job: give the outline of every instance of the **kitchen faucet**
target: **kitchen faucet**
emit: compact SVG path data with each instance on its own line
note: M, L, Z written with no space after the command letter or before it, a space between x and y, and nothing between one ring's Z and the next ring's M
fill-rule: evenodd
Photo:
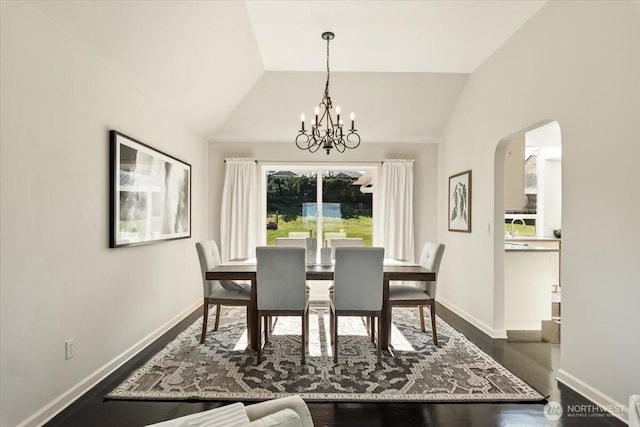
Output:
M520 221L524 227L525 225L526 227L526 223L524 219L522 218L516 217L511 220L511 236L514 236L514 224L516 221Z

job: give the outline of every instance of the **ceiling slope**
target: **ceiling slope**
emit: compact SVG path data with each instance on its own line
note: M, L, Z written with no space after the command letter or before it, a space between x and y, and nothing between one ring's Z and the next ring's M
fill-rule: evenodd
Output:
M356 113L356 125L363 140L369 142L438 142L445 124L468 78L468 74L404 73L331 73L330 93L334 106L340 106L346 119L351 111ZM326 74L322 72L266 72L260 80L232 113L229 118L213 137L213 141L256 141L289 142L294 140L300 127L299 114L304 113L307 118L307 127L314 109L322 98Z
M516 1L498 0L416 1L259 1L245 1L266 70L271 71L319 71L325 69L325 46L320 34L325 31L332 31L337 35L331 43L331 69L337 71L471 73L491 55L547 2L538 0Z
M335 105L341 105L345 112L355 111L362 137L368 141L437 141L467 77L545 4L546 0L498 1L401 0L393 1L179 1L172 0L116 1L30 0L31 3L158 104L199 135L213 141L292 140L301 111L309 115L322 96L326 66L326 45L319 35L324 31L335 31L336 37L331 43L331 93Z
M126 79L193 131L204 137L217 129L260 77L264 70L253 32L244 3L237 1L32 1L31 3L83 44L91 51L123 74Z

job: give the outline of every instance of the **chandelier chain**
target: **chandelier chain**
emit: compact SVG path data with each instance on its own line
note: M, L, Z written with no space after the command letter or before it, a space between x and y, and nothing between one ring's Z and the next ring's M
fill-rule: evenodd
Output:
M329 97L329 83L330 77L329 56L329 48L330 38L327 38L326 58L327 78L325 88L324 97L327 98Z

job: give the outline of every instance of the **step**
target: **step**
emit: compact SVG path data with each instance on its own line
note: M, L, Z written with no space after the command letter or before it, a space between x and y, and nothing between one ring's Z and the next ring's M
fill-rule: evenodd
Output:
M555 317L559 317L561 314L561 303L557 302L553 302L552 305L552 316Z
M542 320L542 341L548 342L554 344L560 344L561 326L560 319L553 319L551 320Z

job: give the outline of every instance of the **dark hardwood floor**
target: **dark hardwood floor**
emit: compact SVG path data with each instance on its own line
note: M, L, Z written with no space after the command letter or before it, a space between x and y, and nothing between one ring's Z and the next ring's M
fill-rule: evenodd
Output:
M555 373L559 364L560 346L539 342L512 342L491 339L473 326L439 304L436 312L446 321L484 351L543 394L549 396L548 400L560 403L565 413L558 421L548 420L543 414L544 403L339 403L307 403L316 426L365 426L369 427L386 426L488 426L626 426L623 422L606 413L567 414L568 405L591 405L592 403L555 380ZM104 400L104 396L202 314L198 310L88 392L45 425L49 427L60 426L141 426L217 407L226 404L222 402L186 402L126 401Z

